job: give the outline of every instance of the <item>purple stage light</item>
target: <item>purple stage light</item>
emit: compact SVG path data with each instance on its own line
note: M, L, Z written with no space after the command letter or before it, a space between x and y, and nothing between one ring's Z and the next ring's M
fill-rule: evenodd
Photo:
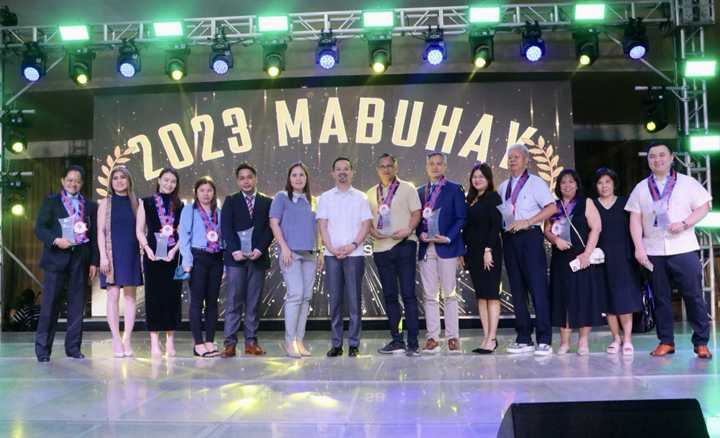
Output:
M212 68L215 73L219 75L223 75L227 73L229 70L229 65L227 61L227 60L220 58L222 59L216 59L213 63Z
M328 70L332 69L336 65L336 61L335 56L329 53L324 53L320 55L319 64L323 69Z
M536 45L530 45L526 50L525 55L527 60L533 62L535 62L539 60L542 56L542 51L540 47Z
M27 80L31 82L35 82L39 80L40 78L40 74L39 70L35 67L26 67L23 71L23 75Z

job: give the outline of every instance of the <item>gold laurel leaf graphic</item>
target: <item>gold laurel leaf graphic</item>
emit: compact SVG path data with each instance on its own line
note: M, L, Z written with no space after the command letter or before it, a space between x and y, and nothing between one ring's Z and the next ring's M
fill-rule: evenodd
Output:
M110 172L110 170L107 166L103 165L101 165L101 169L103 173L105 176L109 176Z
M552 182L552 177L549 175L543 172L539 172L539 175L540 177L548 182Z
M126 155L129 154L133 154L138 152L139 151L139 147L137 146L129 146L125 153Z
M534 155L544 154L544 152L542 149L536 148L531 148L530 147L529 152Z
M527 145L534 146L535 146L535 144L531 139L523 137L524 138L520 138L519 141Z
M553 155L554 154L554 150L552 145L549 144L546 150L546 155L549 157Z
M121 164L122 164L126 163L130 161L130 159L125 157L120 157L115 161L116 165Z
M538 163L537 166L541 169L550 172L552 172L551 167L545 164L542 164Z
M556 178L563 169L564 171L564 167L561 166L556 168L553 171L553 177L555 177Z
M556 166L557 166L559 159L559 155L554 156L551 161L551 166L555 167Z
M97 188L96 191L99 195L103 197L107 197L107 192L106 190L101 188Z
M116 146L114 149L114 154L115 158L117 158L121 155L121 151L119 146Z
M106 186L108 185L108 181L107 178L99 176L98 178L97 178L101 185Z
M544 148L545 146L545 141L543 137L541 136L540 136L538 141L538 145L540 148Z
M109 167L112 168L114 163L111 156L107 156L106 161Z
M547 163L548 161L548 159L546 157L542 156L533 156L532 158L536 161L543 163Z

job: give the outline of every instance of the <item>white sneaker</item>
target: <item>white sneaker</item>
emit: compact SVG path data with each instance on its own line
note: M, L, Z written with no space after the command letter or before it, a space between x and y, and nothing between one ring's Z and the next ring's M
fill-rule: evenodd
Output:
M507 353L515 354L520 353L524 353L531 352L535 351L535 346L531 343L532 344L519 343L515 343L513 344L506 349Z
M537 347L534 352L534 355L539 356L544 356L551 355L553 351L552 347L548 344L540 343Z

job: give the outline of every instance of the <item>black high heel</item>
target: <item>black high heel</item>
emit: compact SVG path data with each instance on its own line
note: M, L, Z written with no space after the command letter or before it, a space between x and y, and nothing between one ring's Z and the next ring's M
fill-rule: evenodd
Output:
M497 347L498 349L498 344L497 339L494 339L491 341L495 342L495 346L494 347L491 351L491 353L496 351Z

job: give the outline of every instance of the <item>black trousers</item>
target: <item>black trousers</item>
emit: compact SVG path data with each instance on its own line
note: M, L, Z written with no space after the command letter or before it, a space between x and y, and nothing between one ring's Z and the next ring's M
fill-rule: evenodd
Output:
M189 313L189 321L195 344L203 344L202 327L202 314L204 305L206 337L206 342L213 342L215 335L218 319L218 297L222 280L223 266L223 252L209 253L205 251L192 248L193 268L191 272L191 278L189 282L191 298Z
M72 355L80 352L82 339L82 328L85 292L85 286L89 273L89 262L83 260L79 246L71 255L68 265L61 271L44 271L42 302L35 343L35 352L37 357L50 356L60 313L65 292L65 286L67 283L67 331L65 339L65 351L67 355Z
M698 253L694 251L686 253L668 256L648 256L649 259L654 266L653 272L649 274L649 281L654 298L657 334L661 343L674 346L674 317L672 311L671 297L672 289L671 282L675 283L685 303L686 312L689 324L693 330L692 342L695 346L706 345L709 339L709 319L702 291L702 268Z

